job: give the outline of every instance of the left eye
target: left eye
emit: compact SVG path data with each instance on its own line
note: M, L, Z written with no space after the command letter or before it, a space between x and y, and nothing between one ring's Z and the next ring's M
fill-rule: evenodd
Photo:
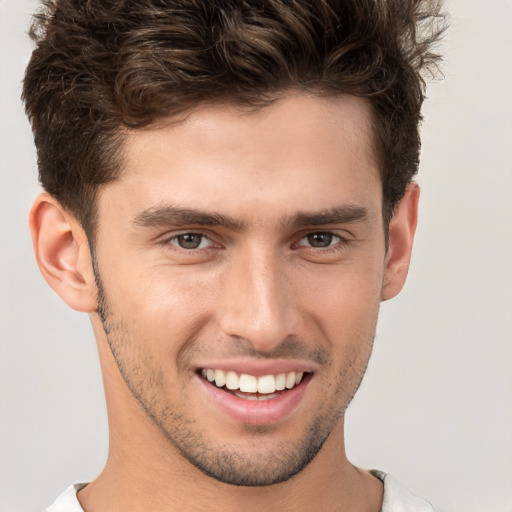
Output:
M206 236L199 233L184 233L179 235L173 236L168 242L179 247L183 249L189 250L200 249L205 248L210 246L211 242Z
M341 237L333 233L329 232L314 232L316 233L311 233L300 240L299 245L302 246L307 246L315 248L327 248L337 244L342 241Z

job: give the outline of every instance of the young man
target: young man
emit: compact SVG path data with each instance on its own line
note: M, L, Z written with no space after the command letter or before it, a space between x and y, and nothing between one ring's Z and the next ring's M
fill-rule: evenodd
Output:
M370 356L380 303L400 292L407 274L417 218L418 186L411 181L417 169L419 145L418 126L424 91L420 72L437 58L428 50L438 34L431 29L440 12L436 4L414 1L305 1L89 0L53 0L37 18L32 33L37 45L26 72L23 96L34 131L44 192L34 201L30 221L36 257L45 279L71 308L90 314L103 371L110 430L110 447L106 467L94 482L71 486L48 511L198 511L207 510L432 511L427 501L411 496L389 475L357 469L345 458L344 413L360 383ZM427 38L420 33L420 25L430 27Z

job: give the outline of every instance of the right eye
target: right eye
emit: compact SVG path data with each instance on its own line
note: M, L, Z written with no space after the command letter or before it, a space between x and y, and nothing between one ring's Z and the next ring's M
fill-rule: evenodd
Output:
M178 247L185 250L194 250L207 248L211 246L212 242L209 238L204 235L200 233L187 232L173 236L167 242Z

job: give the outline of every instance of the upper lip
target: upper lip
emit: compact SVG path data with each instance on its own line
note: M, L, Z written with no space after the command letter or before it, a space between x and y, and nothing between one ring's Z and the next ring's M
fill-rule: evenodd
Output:
M199 364L197 364L197 370L208 369L217 369L225 371L233 371L239 374L246 374L258 377L271 374L275 375L283 373L295 372L314 373L316 365L310 361L286 359L274 359L270 360L258 359L238 359L228 360L224 359L222 360L214 360Z

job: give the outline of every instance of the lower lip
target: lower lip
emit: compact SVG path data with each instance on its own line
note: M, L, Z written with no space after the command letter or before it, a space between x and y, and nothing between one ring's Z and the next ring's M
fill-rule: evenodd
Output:
M272 399L264 400L249 400L240 398L213 385L199 376L197 376L203 388L213 402L225 413L235 420L241 423L251 425L268 425L279 421L287 417L299 404L311 379L311 374L304 377L300 384Z

